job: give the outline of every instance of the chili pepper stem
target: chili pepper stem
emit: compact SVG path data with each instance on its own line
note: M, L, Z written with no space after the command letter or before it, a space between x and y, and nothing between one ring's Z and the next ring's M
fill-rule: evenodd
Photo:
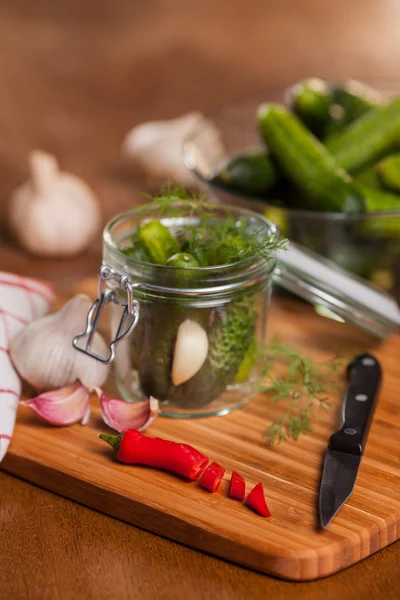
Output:
M119 451L120 444L121 440L121 435L120 435L99 434L99 437L106 442L117 452Z

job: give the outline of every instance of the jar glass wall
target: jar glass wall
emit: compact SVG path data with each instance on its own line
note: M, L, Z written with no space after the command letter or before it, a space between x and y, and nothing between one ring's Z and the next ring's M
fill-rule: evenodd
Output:
M225 266L184 269L141 262L125 255L122 250L128 245L140 222L160 217L149 206L125 213L112 220L105 229L103 262L119 274L128 276L135 286L133 294L140 306L138 323L130 335L116 345L114 367L117 384L123 398L128 401L136 401L153 396L160 401L162 414L177 417L191 417L224 414L247 403L255 393L264 358L268 309L275 263L258 258L247 259ZM178 330L185 321L195 321L207 334L208 350L204 363L193 376L178 385L173 384L171 376ZM222 220L233 217L245 225L248 232L264 236L266 240L277 235L275 227L261 216L241 208L210 205L207 218ZM190 206L182 206L177 217L167 212L160 220L176 234L180 227L189 223L195 227L200 222ZM121 319L122 305L127 302L122 290L114 289L119 304L110 303L111 329L115 332Z

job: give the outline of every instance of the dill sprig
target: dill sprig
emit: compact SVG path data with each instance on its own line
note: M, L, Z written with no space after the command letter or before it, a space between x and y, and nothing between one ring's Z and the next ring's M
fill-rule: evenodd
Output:
M206 195L202 192L194 192L189 193L182 185L176 185L171 183L167 183L160 187L157 195L145 194L142 196L151 204L146 204L139 208L144 214L151 207L156 209L160 216L167 214L173 216L183 216L187 215L187 207L192 208L193 214L210 213L207 204Z
M346 361L345 357L337 356L327 361L318 363L275 340L269 344L267 348L268 366L264 369L262 379L261 392L270 395L273 403L284 402L286 410L281 416L271 423L264 434L266 440L269 445L279 444L283 441L290 439L297 441L300 435L305 434L312 431L312 419L316 417L316 409L327 411L331 405L329 395L342 389L340 373Z
M237 219L222 205L213 205L208 202L206 196L202 193L188 193L183 186L175 186L171 184L165 184L155 196L144 195L150 202L139 209L143 216L154 212L161 217L167 215L174 218L185 217L195 217L199 220L195 225L187 224L182 225L179 230L174 230L174 234L182 244L182 250L196 257L202 266L229 264L253 257L258 256L267 261L271 261L279 249L284 249L288 241L274 234L265 236L265 227L249 231L249 224L247 218ZM220 214L216 215L216 207Z

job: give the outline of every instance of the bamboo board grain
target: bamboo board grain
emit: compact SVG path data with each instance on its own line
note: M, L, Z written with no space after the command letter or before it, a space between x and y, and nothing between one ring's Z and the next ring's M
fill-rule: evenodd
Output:
M367 350L373 351L382 362L384 373L383 389L353 495L325 532L317 529L317 498L322 457L329 436L337 424L338 407L318 417L313 432L296 443L285 443L277 448L267 448L263 442L263 431L280 409L260 395L243 409L223 417L192 420L158 419L147 433L193 444L229 470L236 469L245 476L249 488L258 481L263 482L272 516L269 520L261 518L241 504L227 497L228 474L218 493L212 495L200 489L196 483L187 483L169 474L149 469L118 464L97 434L107 429L102 422L95 401L89 425L54 429L40 421L29 408L20 406L16 430L7 456L2 465L6 471L102 512L145 529L250 568L291 580L311 580L331 574L351 565L400 538L400 360L400 338L396 336L381 344L352 327L317 317L310 307L287 298L274 298L270 317L270 334L279 334L283 341L304 349L305 354L326 358L339 351L350 355Z

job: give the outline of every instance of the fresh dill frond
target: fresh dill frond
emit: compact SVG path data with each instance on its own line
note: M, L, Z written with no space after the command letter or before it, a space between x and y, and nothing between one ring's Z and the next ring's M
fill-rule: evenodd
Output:
M248 245L247 256L255 256L257 255L263 258L264 260L269 261L274 254L279 250L284 250L287 244L287 239L273 235L266 237L262 229L259 230L251 234L244 233Z
M200 214L207 211L206 205L206 195L202 192L189 192L181 185L176 185L172 183L168 183L160 187L157 195L144 194L144 198L150 202L138 209L145 213L151 208L154 209L162 216L166 214L173 216L186 216L188 213L188 206L195 214Z
M340 374L347 360L345 356L336 356L329 360L318 363L275 340L267 346L267 355L268 365L264 368L260 391L268 395L274 404L280 402L285 404L285 412L270 424L265 433L265 438L268 444L272 446L289 439L297 441L300 436L312 430L312 421L316 416L316 409L327 411L330 406L329 395L342 389Z
M181 249L197 258L201 266L212 266L230 264L248 258L259 257L267 261L274 259L277 251L285 247L286 240L274 234L268 235L264 227L254 230L254 224L250 228L248 219L244 217L238 219L223 205L209 203L203 193L187 192L183 186L167 184L160 189L158 194L154 196L149 195L145 196L150 202L139 208L139 215L147 216L155 214L161 218L166 216L174 218L192 217L196 219L196 224L185 223L173 231L181 245Z

